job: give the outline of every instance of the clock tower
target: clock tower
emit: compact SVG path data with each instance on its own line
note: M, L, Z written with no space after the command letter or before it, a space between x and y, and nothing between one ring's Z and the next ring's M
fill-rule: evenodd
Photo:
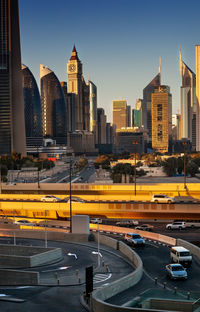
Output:
M82 91L82 64L78 57L77 51L76 50L75 45L74 45L71 56L67 64L68 84L68 93L72 93L75 94L76 100L76 105L75 109L76 115L76 130L82 130L83 128L83 112Z

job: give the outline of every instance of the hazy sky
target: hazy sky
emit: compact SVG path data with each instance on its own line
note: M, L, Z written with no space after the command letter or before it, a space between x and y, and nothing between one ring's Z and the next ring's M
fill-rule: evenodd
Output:
M170 0L166 1L148 0L142 1L132 0L19 0L22 55L22 62L29 67L39 84L39 67L41 63L53 70L61 81L67 81L66 64L70 57L74 42L83 65L84 80L92 80L98 88L98 107L103 107L108 117L108 121L112 122L112 100L125 98L130 106L135 107L136 98L142 98L144 88L158 72L160 55L162 59L161 79L163 84L171 86L173 113L177 113L180 106L180 96L179 51L179 44L181 45L183 60L195 73L195 45L200 43L200 0Z

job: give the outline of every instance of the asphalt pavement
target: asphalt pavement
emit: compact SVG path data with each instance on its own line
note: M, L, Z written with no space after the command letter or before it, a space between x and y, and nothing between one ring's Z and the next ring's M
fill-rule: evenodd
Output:
M48 247L60 247L63 251L63 260L58 263L33 269L30 270L35 271L39 271L41 276L41 285L32 287L25 286L15 287L0 287L0 311L5 312L13 311L20 312L28 311L57 312L63 311L70 312L81 312L86 310L81 304L80 299L81 294L85 291L85 268L88 266L93 265L94 269L94 288L102 287L106 284L110 283L128 274L133 271L133 268L120 253L106 246L100 246L100 252L105 265L99 269L97 266L98 259L96 242L89 242L86 244L73 244L60 242L48 241ZM44 241L20 239L17 239L17 244L37 246L44 246ZM6 238L1 238L0 243L12 243L12 239ZM107 273L106 265L107 263L109 271Z

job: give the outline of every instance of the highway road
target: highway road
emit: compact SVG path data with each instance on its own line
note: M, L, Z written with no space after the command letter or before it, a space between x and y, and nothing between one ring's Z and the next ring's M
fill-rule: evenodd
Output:
M62 311L71 312L82 312L86 310L80 305L80 296L85 289L85 268L88 266L93 265L95 269L97 266L97 245L92 242L85 244L74 244L48 241L48 247L57 247L62 248L64 257L63 260L56 264L40 267L31 271L39 270L41 274L41 286L33 287L24 286L16 287L0 287L0 311L5 312L9 311L24 312L28 311L31 312L39 311L46 312L58 312ZM101 287L106 284L114 281L128 274L133 270L132 266L125 261L119 254L108 247L104 247L100 246L100 251L105 263L109 265L109 272L95 270L94 275L94 288ZM26 240L17 238L17 244L37 246L44 246L44 241L36 240ZM0 237L0 243L12 243L12 238L8 239ZM78 270L78 275L81 279L81 284L78 283L77 279L76 270ZM56 287L57 282L56 277L58 276L61 285ZM17 303L15 299L19 298L22 302Z

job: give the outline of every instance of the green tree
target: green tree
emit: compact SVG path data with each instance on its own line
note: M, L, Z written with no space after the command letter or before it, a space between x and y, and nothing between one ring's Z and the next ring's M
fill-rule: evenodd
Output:
M197 174L195 173L198 173L198 166L193 160L189 160L187 164L187 173L191 175L191 177L193 177Z
M176 158L172 157L167 159L163 162L163 171L169 176L173 176L176 172L177 165L176 162L177 164Z

